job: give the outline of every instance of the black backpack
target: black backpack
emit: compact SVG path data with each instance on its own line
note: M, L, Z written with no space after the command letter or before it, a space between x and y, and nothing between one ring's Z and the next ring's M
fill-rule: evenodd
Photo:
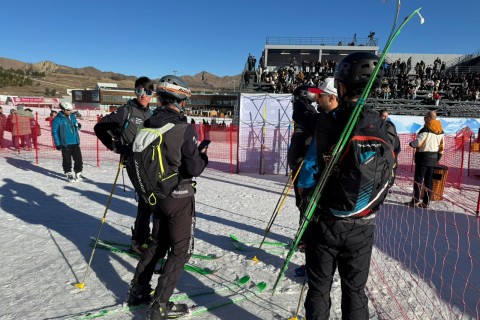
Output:
M366 216L376 211L383 202L393 182L396 163L393 147L389 138L385 122L381 119L376 111L364 109L348 143L326 186L325 201L322 201L322 207L326 206L329 212L335 216L345 218L356 218Z
M152 206L156 204L157 198L164 199L179 185L179 174L169 166L168 162L165 157L165 153L163 141L164 134L175 126L173 123L167 123L160 128L151 128L139 127L132 146L132 151L128 159L127 173L137 193L148 203Z

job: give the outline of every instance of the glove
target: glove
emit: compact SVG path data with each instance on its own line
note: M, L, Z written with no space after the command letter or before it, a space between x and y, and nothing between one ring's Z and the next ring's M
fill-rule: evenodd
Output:
M64 149L64 147L60 145L58 146L56 146L56 150L60 150Z
M437 162L440 162L441 159L443 154L439 152L438 153L438 158Z
M78 130L81 130L82 125L80 125L82 124L77 122Z

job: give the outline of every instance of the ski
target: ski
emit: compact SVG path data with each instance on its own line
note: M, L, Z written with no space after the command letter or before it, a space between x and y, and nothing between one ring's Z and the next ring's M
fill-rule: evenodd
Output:
M249 252L253 252L258 251L258 247L249 246L241 242L238 242L232 241L232 243L235 249L239 251ZM281 254L287 252L288 248L288 247L283 248L281 247L274 247L276 248L268 249L261 249L264 251L268 253L277 254Z
M132 253L133 253L139 257L140 257L140 254L132 250L130 250L130 244L120 242L101 240L99 239L97 244L97 248L100 244L101 245L105 247L110 247L114 249L124 250L128 250ZM206 254L208 255L199 254L193 253L195 254L192 254L191 258L205 260L214 260L219 259L222 257L215 254ZM96 242L93 238L91 246Z
M236 280L230 285L220 285L208 288L202 289L197 290L190 293L178 293L173 295L169 300L173 302L185 300L195 297L219 293L227 291L234 291L239 288L243 288L250 280L250 275L246 275ZM132 311L146 308L150 306L149 304L143 304L135 306L130 306L122 304L122 305L116 308L106 309L91 313L87 313L82 315L72 317L67 319L76 320L84 320L97 318L105 316L109 316L113 314L124 313Z
M127 249L123 249L105 245L101 244L97 244L96 248L105 250L117 253L126 254L133 257L138 258L142 257L141 256L141 255L135 252L133 252ZM189 264L185 264L184 266L184 270L189 272L196 273L204 275L207 275L212 274L218 271L218 270L208 268L204 268L197 266ZM164 259L160 259L160 263L164 261ZM95 244L91 244L92 247Z
M259 245L263 242L259 241L248 241L240 239L240 238L233 234L230 234L230 237L233 242L242 243L242 244L251 245ZM264 246L279 247L288 247L291 245L288 243L276 241L266 241L262 243Z
M247 300L260 294L265 292L267 286L267 282L260 282L252 288L244 291L246 292L236 294L232 296L226 297L226 299L206 304L202 306L195 306L189 314L184 316L185 317L192 316L196 316L219 308L233 304L236 304L242 301Z
M272 290L274 293L283 276L303 234L312 218L327 182L330 176L338 162L343 151L357 123L370 92L376 77L385 59L390 47L405 25L417 14L421 17L419 12L422 8L419 8L406 17L396 31L391 34L375 68L361 96L357 101L355 107L346 124L340 136L331 153L331 158L322 172L306 209L305 214L295 235L292 244L278 275Z

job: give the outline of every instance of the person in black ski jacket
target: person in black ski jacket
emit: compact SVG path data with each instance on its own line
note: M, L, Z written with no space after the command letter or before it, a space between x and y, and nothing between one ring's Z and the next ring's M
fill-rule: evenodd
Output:
M374 237L374 213L361 218L340 218L333 215L328 208L332 197L328 195L329 182L328 181L313 217L305 232L305 244L306 266L308 278L308 291L304 305L306 310L306 319L310 320L329 319L331 305L330 292L337 267L341 280L342 297L341 301L342 319L369 319L368 299L365 293L365 288L368 277ZM340 102L338 107L327 113L322 111L317 117L311 117L304 104L295 104L293 112L293 120L301 124L309 134L313 136L317 147L318 172L322 172L330 159L329 156L333 146L337 143L358 98L364 89L378 61L378 56L365 52L356 52L349 55L339 63L334 74L335 84ZM382 120L378 112L366 109L362 113L362 123L375 123ZM380 85L381 75L374 82L374 87Z
M94 127L95 134L98 138L108 149L120 154L123 162L132 150L131 145L133 142L139 126L152 115L149 104L153 96L153 84L148 77L139 77L135 82L135 92L136 98L128 101L127 103L111 113L104 116ZM149 206L143 198L139 197L136 220L132 229L132 234L131 249L141 254L145 251L148 246L148 241L150 234L150 223L151 211ZM129 166L128 162L124 165Z
M174 290L184 266L193 252L193 235L195 224L195 211L194 188L192 178L200 175L208 163L206 148L198 151L195 128L187 122L183 113L186 99L191 95L190 90L181 78L172 75L168 75L161 78L157 86L157 95L162 106L156 109L152 117L145 121L144 127L160 128L169 122L175 126L163 134L164 155L169 165L180 177L177 187L164 199L157 199L156 203L151 206L153 213L153 242L147 249L138 264L130 288L128 304L135 305L151 302L151 288L150 284L157 262L167 254L167 259L163 265L150 309L150 320L166 319L169 312L188 312L187 305L169 303L169 299Z

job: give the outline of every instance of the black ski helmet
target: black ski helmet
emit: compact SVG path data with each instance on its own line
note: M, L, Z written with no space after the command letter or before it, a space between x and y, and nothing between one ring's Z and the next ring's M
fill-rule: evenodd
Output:
M317 99L315 93L309 91L309 89L318 89L314 86L308 85L300 85L293 91L292 96L292 102L295 103L298 99L302 97L305 98L311 102L313 102Z
M187 83L182 79L174 75L166 75L161 78L158 83L156 88L156 92L158 96L175 100L176 102L180 102L185 100L191 96L191 91L188 87Z
M364 89L370 78L379 60L379 57L373 53L360 51L352 53L345 57L337 66L334 75L336 82L344 84L349 93ZM382 67L380 69L374 82L372 88L374 88L380 85L384 72Z

